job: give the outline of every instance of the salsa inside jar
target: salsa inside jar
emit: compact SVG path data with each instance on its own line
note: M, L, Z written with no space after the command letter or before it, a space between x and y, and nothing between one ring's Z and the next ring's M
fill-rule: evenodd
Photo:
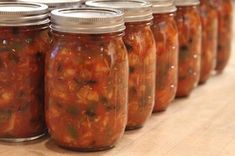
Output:
M97 151L112 148L121 137L123 135L127 121L127 105L128 83L128 59L126 49L122 39L124 26L121 11L114 11L106 9L68 9L62 10L62 16L57 9L52 17L52 32L53 40L52 47L46 58L46 119L49 131L53 140L60 146L70 149L82 151ZM76 22L83 18L82 14L86 14L87 10L95 14L99 14L100 18L92 17L83 19L88 22L77 23L84 29L78 30L76 24L71 23L68 29L67 24L61 23L59 28L53 20L59 20L64 17L63 15L68 13L64 20L69 20L73 18ZM110 28L110 22L116 22L112 20L115 20L123 23L123 27L114 27ZM85 23L93 25L92 31ZM77 13L74 19L73 13ZM101 22L100 19L108 22ZM89 30L90 34L87 33Z
M178 80L177 97L182 97L189 96L193 89L198 84L200 76L201 54L201 42L202 36L201 21L199 12L198 5L192 5L190 6L177 6L178 10L177 9L176 20L177 24L179 33L179 65Z
M177 86L178 74L178 49L179 45L178 36L178 31L175 19L176 8L173 4L173 0L169 4L169 0L161 2L154 0L150 2L152 2L153 6L153 12L154 12L153 16L154 16L152 29L155 37L157 58L156 69L156 87L154 112L158 112L166 110L168 106L173 100L175 98Z
M232 35L232 11L233 13L232 5L232 1L230 0L212 0L217 10L219 23L218 32L218 40L217 53L216 66L215 71L216 69L217 73L222 73L226 66L227 66L231 53Z
M211 74L215 67L217 50L217 46L218 26L218 15L216 10L213 6L212 2L207 0L201 0L200 7L200 11L202 26L202 47L201 60L201 64L200 83L202 84L206 82L209 78Z
M153 18L151 4L148 2L140 0L113 0L115 1L105 0L100 1L98 0L93 0L85 2L87 6L96 7L110 7L124 11L125 24L126 28L125 35L123 39L128 53L129 67L128 100L128 119L126 129L128 130L132 130L143 127L143 126L150 116L152 112L154 104L155 92L155 84L156 62L156 47L154 37L151 28Z
M155 92L155 86L156 60L156 50L154 37L150 27L151 22L144 22L140 23L138 22L136 23L126 23L126 29L124 39L125 44L128 52L129 64L129 89L128 112L128 118L127 129L134 129L142 127L151 114L153 109L154 104Z
M46 128L44 118L44 75L45 53L49 48L50 42L50 38L48 34L48 25L49 21L46 15L47 13L47 6L38 4L1 3L0 6L0 140L14 142L18 142L32 140L36 139L44 135L46 131ZM32 11L31 17L28 11L26 17L30 17L31 21L27 21L24 17L26 12L22 10L22 5L27 10L28 9ZM40 16L44 15L45 18L43 22L41 16L38 20L38 10L40 10ZM11 8L14 4L15 9L13 12ZM16 20L16 15L21 14ZM6 14L8 15L6 20Z

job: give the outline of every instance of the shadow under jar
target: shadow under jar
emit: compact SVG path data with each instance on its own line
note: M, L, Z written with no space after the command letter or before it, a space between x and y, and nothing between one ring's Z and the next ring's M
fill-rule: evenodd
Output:
M232 35L232 11L233 13L232 4L232 0L212 0L217 10L218 16L218 20L219 24L218 29L218 41L217 52L216 67L215 69L217 73L222 73L226 66L227 66L231 53Z
M177 7L176 20L178 28L179 34L179 56L178 79L178 85L176 97L186 97L190 95L192 91L198 84L200 76L201 54L201 46L202 32L200 15L199 8L199 1L197 0L176 0L175 2Z
M178 77L178 43L179 45L178 36L178 31L176 23L175 18L176 7L173 5L173 1L169 0L158 1L156 0L151 0L153 7L153 16L154 16L152 29L155 37L156 45L157 60L156 69L156 92L154 112L158 112L166 110L169 104L174 100L176 93Z
M33 140L43 136L46 131L44 117L44 56L49 47L50 40L48 34L48 25L49 21L47 13L48 7L45 5L24 3L5 2L0 4L0 140L2 141L17 142Z
M126 29L125 31L124 42L126 46L128 52L129 62L129 82L128 86L129 90L128 103L128 120L126 129L131 130L143 127L144 124L150 116L152 112L154 104L155 90L156 50L154 38L153 34L151 30L152 21L152 17L151 4L147 2L139 0L116 0L112 1L106 0L95 0L93 1L89 1L86 3L88 6L101 7L108 7L112 6L114 8L119 9L124 11Z
M122 136L124 132L127 120L128 71L128 60L126 48L122 39L123 35L123 30L125 29L123 15L121 11L105 9L75 9L69 8L52 11L51 16L51 24L53 41L51 49L46 58L46 119L49 131L53 140L60 146L73 150L84 151L95 151L111 149Z
M215 67L216 60L217 46L218 26L218 15L216 9L214 8L211 0L200 0L200 13L202 25L202 43L201 62L200 82L200 84L201 84L205 83L210 77L211 74Z

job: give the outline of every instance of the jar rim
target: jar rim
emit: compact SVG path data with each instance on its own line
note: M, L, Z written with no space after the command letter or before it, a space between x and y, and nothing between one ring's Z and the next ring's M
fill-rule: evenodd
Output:
M200 3L200 1L198 0L175 0L175 5L178 6L188 6L199 5Z
M73 6L73 5L77 6L75 5L80 5L86 1L84 0L17 0L20 2L38 3L44 4L48 6L49 10L51 11L56 8L69 7Z
M167 13L176 12L177 9L175 5L174 6L174 1L172 0L148 0L152 5L153 14Z
M101 7L118 9L124 12L125 23L126 22L133 22L148 21L153 19L151 5L152 4L148 2L143 0L111 0L113 1L107 0L87 0L85 4L90 7Z
M26 26L39 25L48 24L50 21L48 17L48 6L47 6L43 4L33 3L13 2L0 2L0 26Z
M53 10L51 13L51 28L56 31L60 32L71 33L92 34L99 34L117 32L122 31L125 29L123 13L119 10L104 8L90 8L86 7L88 8L66 8Z

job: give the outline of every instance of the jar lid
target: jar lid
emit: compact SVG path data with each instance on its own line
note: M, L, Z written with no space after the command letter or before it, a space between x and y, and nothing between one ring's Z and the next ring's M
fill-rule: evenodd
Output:
M92 34L96 34L109 33L122 31L125 29L124 22L123 12L119 11L119 10L103 8L78 8L80 9L72 8L62 8L64 9L59 9L51 11L51 28L56 31L63 32L71 33Z
M113 1L107 0L89 0L91 1L86 1L86 5L89 6L94 7L98 7L113 8L118 9L123 11L124 13L125 22L133 22L148 21L152 19L153 19L151 5L150 3L142 0L111 0Z
M200 1L198 0L175 0L175 5L178 6L186 6L199 5L200 3Z
M153 14L154 13L164 13L175 12L177 9L174 4L174 1L172 0L148 0L152 5Z
M58 8L78 6L85 2L85 0L19 0L17 1L24 2L39 3L46 4L49 8L49 10L54 10L52 9Z
M26 26L37 25L46 24L50 22L48 16L48 8L46 5L34 3L30 3L10 2L0 2L0 26Z

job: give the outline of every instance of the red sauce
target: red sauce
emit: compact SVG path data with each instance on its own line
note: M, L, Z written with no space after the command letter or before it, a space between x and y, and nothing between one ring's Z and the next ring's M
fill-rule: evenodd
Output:
M177 11L176 18L179 34L179 63L178 82L177 97L182 97L189 96L193 89L198 84L200 75L201 53L201 37L202 39L201 23L199 11L198 6L179 6Z
M162 111L166 110L168 106L172 101L175 97L177 87L178 71L178 31L176 23L174 17L175 19L175 14L173 13L165 13L163 14L154 14L154 24L152 28L155 38L157 50L157 59L156 86L156 94L154 112Z
M44 119L44 56L50 42L48 34L47 25L41 26L15 27L0 27L0 50L0 138L25 138L34 137L45 132L46 129Z
M132 22L126 24L127 30L126 28L124 39L125 44L128 51L129 63L129 90L128 113L128 118L127 129L134 129L142 127L146 121L150 116L152 112L154 104L155 90L155 79L156 57L156 48L153 34L151 28L151 22Z
M117 33L111 34L87 35L53 32L53 42L52 47L46 58L46 119L49 131L52 137L58 145L71 149L86 151L94 151L112 148L119 138L123 135L127 121L127 97L128 87L128 61L126 49L122 39L123 34Z

